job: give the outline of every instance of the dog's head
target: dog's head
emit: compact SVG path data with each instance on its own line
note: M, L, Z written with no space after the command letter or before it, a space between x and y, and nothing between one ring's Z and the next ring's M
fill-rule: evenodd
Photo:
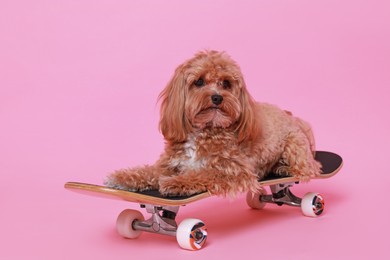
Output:
M250 140L256 137L258 130L257 120L255 117L255 103L247 91L243 77L239 67L226 53L214 51L206 51L198 53L191 59L179 66L176 70L171 80L160 95L162 101L161 108L160 129L166 140L174 142L182 142L186 140L188 134L198 129L202 129L207 127L214 128L232 128L236 133L239 141Z

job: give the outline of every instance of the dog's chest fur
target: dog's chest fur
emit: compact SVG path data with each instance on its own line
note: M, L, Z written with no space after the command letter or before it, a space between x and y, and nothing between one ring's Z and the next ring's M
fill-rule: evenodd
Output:
M199 170L203 168L212 166L213 162L217 158L228 158L237 153L238 148L236 143L236 139L232 133L223 129L210 129L190 135L185 143L181 144L180 148L172 157L170 164L171 167L176 168L180 171L187 170Z

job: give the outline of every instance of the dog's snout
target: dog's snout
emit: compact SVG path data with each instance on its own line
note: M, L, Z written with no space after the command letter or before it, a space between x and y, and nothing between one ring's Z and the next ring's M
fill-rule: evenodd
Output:
M216 94L211 96L212 102L212 103L216 105L220 105L222 103L223 99L224 98L220 95Z

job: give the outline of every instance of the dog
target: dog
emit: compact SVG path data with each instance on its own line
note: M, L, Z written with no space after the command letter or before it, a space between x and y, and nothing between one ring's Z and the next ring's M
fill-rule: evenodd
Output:
M309 124L291 113L271 104L255 102L249 93L239 66L226 52L207 50L198 53L178 67L169 83L159 96L161 103L159 127L166 141L165 149L156 164L118 170L108 176L104 185L113 188L132 191L159 190L163 196L187 196L207 191L212 195L235 196L239 193L248 191L255 192L259 189L259 181L267 176L270 172L282 176L293 176L304 182L321 173L321 164L314 159L315 144L312 130Z

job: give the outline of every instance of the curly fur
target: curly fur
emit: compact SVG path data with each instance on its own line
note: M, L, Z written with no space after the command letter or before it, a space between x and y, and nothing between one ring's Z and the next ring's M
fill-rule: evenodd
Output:
M161 102L160 129L166 141L165 151L154 165L118 170L107 177L105 184L110 187L134 191L139 190L157 189L166 196L189 195L207 191L215 195L233 195L245 191L256 191L259 187L258 180L264 178L272 170L275 174L296 176L302 181L306 181L320 173L320 164L314 160L314 136L308 123L273 105L255 102L248 92L239 66L224 52L210 51L203 51L177 68L172 78L160 95ZM221 102L213 101L216 94Z

